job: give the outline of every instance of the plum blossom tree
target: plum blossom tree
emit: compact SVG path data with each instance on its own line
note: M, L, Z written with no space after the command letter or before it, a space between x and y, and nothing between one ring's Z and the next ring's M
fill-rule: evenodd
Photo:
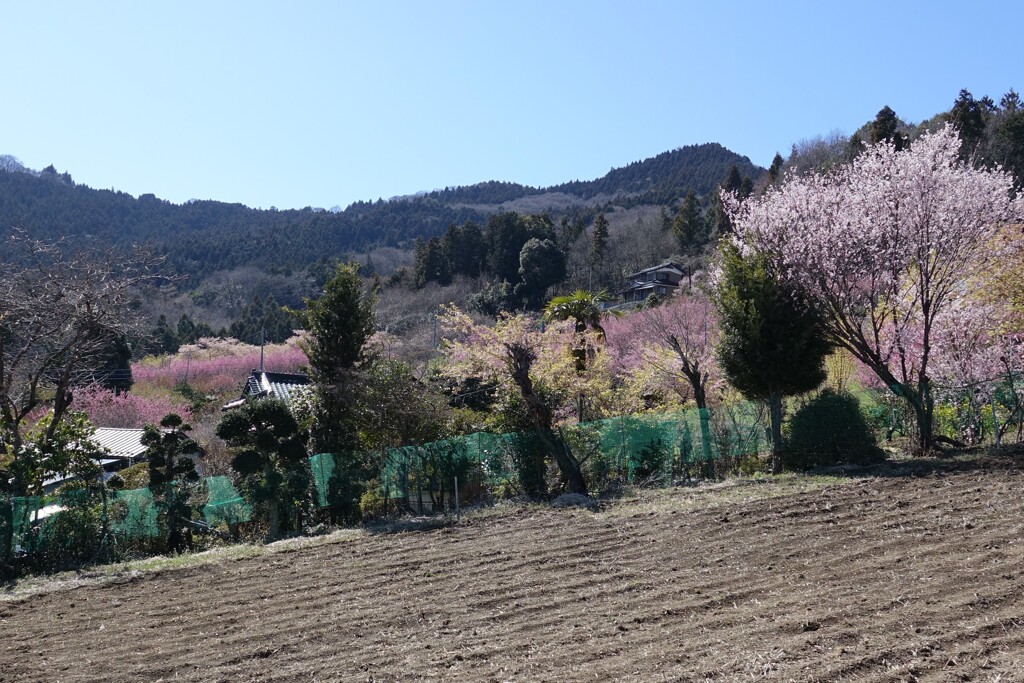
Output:
M609 344L620 350L630 365L652 368L665 384L679 393L682 400L694 402L700 413L701 441L707 458L711 457L710 450L712 442L708 409L709 393L722 382L715 356L720 330L713 304L701 292L690 295L676 295L660 306L627 314L608 326Z
M461 382L471 378L498 385L499 402L509 402L507 392L512 391L526 407L534 430L549 456L555 461L569 492L587 494L587 485L580 462L554 427L559 411L567 411L578 396L584 395L596 402L611 389L611 379L606 356L598 352L579 370L573 353L581 334L587 337L585 343L592 348L599 347L595 332L576 333L572 321L553 322L542 332L536 321L524 315L503 316L491 327L475 323L469 316L451 306L439 319L446 338L444 346L446 361L443 373Z
M985 268L1000 256L989 248L1001 225L1022 216L1021 200L1012 196L1012 177L999 169L978 169L959 159L960 141L949 126L919 138L908 150L899 151L887 141L871 146L850 163L829 173L794 177L760 197L741 202L734 194L722 197L742 249L754 249L770 255L780 273L812 301L823 317L826 330L833 343L845 348L877 374L890 389L909 403L915 413L920 450L927 451L933 446L934 400L931 369L937 332L953 321L947 312L964 293L972 271Z

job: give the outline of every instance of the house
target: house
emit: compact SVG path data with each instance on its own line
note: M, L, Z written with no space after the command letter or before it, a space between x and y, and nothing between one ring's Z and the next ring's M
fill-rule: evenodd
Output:
M686 273L684 267L674 262L668 261L656 266L645 269L629 275L627 279L631 283L619 293L625 304L642 302L650 296L655 295L660 297L670 295L677 291L681 281Z
M276 398L290 405L293 399L307 391L310 383L307 375L296 373L267 372L254 369L245 384L241 397L222 406L221 410L226 411L241 406L247 399L267 397Z
M116 472L144 459L147 448L142 443L143 429L99 427L95 429L92 440L105 451L105 455L97 460L103 471L102 476L105 481L111 473ZM44 493L52 493L64 483L75 477L64 475L59 475L43 481L43 487Z

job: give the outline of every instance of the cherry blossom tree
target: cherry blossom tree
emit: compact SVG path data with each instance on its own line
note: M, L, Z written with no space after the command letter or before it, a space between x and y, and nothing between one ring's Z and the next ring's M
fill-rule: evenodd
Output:
M952 321L947 312L965 294L969 277L975 269L983 269L1000 256L989 249L1000 226L1022 216L1021 200L1011 197L1012 177L1000 169L977 169L959 158L960 143L955 131L948 127L918 138L908 150L899 151L886 141L870 146L851 163L824 174L793 177L760 197L742 202L732 194L722 197L741 246L770 254L783 274L814 302L822 314L830 338L875 372L890 389L909 403L915 413L921 451L930 450L933 444L933 416L932 363L937 332Z

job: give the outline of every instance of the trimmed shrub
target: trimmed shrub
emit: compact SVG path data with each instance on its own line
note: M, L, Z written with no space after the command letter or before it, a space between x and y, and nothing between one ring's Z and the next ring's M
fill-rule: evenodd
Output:
M885 455L878 447L875 435L871 429L857 399L848 393L840 393L826 389L798 410L789 421L788 432L783 455L783 464L786 469L801 470L845 464L867 465L884 461Z

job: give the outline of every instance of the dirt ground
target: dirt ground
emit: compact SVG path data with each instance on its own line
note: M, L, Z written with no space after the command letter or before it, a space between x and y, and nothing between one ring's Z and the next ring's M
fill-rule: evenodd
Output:
M472 518L457 527L389 534L363 534L342 542L158 573L0 602L0 681L584 681L1024 681L1024 462L1019 458L911 468L894 476L854 478L803 491L779 483L734 485L711 489L676 489L610 503L600 512L528 506Z

